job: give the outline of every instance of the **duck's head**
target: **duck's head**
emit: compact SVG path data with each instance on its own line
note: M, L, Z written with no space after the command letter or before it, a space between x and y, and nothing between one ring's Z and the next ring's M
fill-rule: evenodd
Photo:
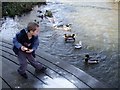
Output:
M66 33L65 35L64 33L65 39L67 37Z
M91 57L87 54L84 56L87 58Z
M73 39L75 36L75 34L72 34Z
M35 18L34 22L38 21L36 20Z
M66 24L66 27L69 27L73 24Z

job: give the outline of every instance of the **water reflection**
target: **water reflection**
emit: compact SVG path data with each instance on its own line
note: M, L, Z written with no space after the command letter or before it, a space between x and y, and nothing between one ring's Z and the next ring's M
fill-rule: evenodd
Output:
M45 84L42 85L42 88L77 88L73 83L77 83L76 81L72 80L68 81L68 80L64 78L59 75L56 76L54 73L55 77L51 79L52 78L48 78L48 76L41 77L44 78L41 80L43 80ZM34 87L41 88L41 84L39 80L38 82L34 82ZM78 89L76 89L76 90L77 90ZM72 83L71 83L71 82L72 82Z
M49 80L50 79L46 79L45 81L47 84L48 85L44 85L43 88L76 88L76 86L71 83L67 80L63 78L56 78Z
M10 18L7 18L2 25L2 27L0 27L0 32L1 30L0 35L0 37L5 39L8 40L12 40L12 39L19 30L20 24L14 20Z

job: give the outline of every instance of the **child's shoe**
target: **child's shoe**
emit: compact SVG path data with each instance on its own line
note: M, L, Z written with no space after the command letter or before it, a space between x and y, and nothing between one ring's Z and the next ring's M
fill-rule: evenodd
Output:
M28 77L26 73L21 74L19 70L18 71L18 72L23 78L28 79Z

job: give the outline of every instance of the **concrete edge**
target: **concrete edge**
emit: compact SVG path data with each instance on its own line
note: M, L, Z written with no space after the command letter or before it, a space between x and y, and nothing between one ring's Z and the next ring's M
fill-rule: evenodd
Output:
M36 54L42 57L43 57L51 62L56 64L56 65L70 73L80 80L84 83L86 83L89 87L94 88L108 88L108 86L102 83L96 79L85 72L83 70L79 69L76 67L72 65L67 63L68 62L62 61L58 58L51 55L42 51L38 51L35 53L38 53Z

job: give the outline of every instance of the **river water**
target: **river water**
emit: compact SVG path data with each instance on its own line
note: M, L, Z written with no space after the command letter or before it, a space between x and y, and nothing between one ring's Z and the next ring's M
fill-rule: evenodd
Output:
M0 37L1 35L3 39L4 38L12 40L12 39L16 32L17 32L23 28L28 24L28 22L36 20L40 22L40 28L41 30L39 35L40 43L39 49L46 52L47 53L59 58L64 61L69 63L81 69L95 78L102 82L110 85L113 87L118 87L118 10L117 3L109 2L93 2L67 1L63 0L59 1L51 0L54 2L48 2L47 5L41 6L42 7L36 6L30 13L22 15L22 17L16 17L14 20L10 18L7 18L2 25L1 30ZM47 20L46 19L42 20L36 16L40 14L38 13L37 10L41 10L41 11L45 12L45 10L51 10L53 13L54 18L55 16L55 22L65 24L72 24L71 29L71 31L66 31L62 29L57 29L53 28L53 24ZM100 61L99 64L89 65L84 64L83 60L86 53L87 54L96 58ZM71 34L75 33L75 37L76 39L75 43L65 43L64 40L64 34L67 33ZM74 44L79 42L80 40L82 43L82 48L80 49L76 49L74 48Z

